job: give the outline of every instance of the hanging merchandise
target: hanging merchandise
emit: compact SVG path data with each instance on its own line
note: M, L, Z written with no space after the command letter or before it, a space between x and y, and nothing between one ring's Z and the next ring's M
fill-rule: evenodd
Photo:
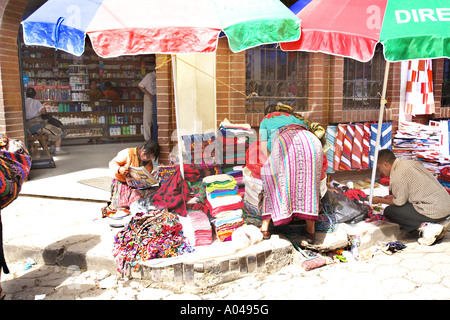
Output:
M362 165L362 169L367 169L369 168L369 164L370 144L370 135L371 137L370 123L364 123L363 128L364 128L363 145L363 151L361 159Z
M115 242L113 252L118 272L125 275L128 264L137 271L140 263L152 259L173 257L192 252L193 248L187 244L186 239L181 233L182 227L176 214L172 214L165 210L154 210L147 213L137 213L130 221L114 238Z
M346 131L346 124L338 124L337 129L337 133L335 143L335 150L333 164L333 168L335 171L339 171L342 153L344 138Z
M365 123L347 124L340 124L332 126L328 126L327 131L327 140L329 144L334 146L327 151L328 168L326 173L333 173L337 171L342 171L368 169L373 167L373 160L375 149L376 136L378 124L366 122ZM380 149L392 149L392 123L383 123L382 128L382 133L380 141Z
M382 129L379 146L379 150L386 149L392 150L392 123L383 123L382 125ZM371 124L370 148L369 167L373 169L373 164L374 160L376 143L376 139L378 127L378 124Z
M342 170L352 170L351 166L352 150L354 135L354 125L352 124L347 124L343 142L342 150L342 154L339 169Z
M187 158L189 164L204 164L213 165L217 163L216 154L216 137L214 133L209 133L205 134L201 134L183 135L182 138Z
M362 169L362 162L363 148L364 126L362 123L355 124L354 141L353 139L352 154L351 163L352 169Z
M337 126L336 126L331 125L327 127L326 134L326 139L329 145L330 145L330 149L327 152L327 157L328 167L326 173L330 174L335 172L333 168L334 161L335 145L336 138L337 134Z
M427 114L431 114L435 113L435 109L432 78L432 59L427 59L425 60L412 60L408 62L408 75L406 89L406 104L405 113L414 115Z

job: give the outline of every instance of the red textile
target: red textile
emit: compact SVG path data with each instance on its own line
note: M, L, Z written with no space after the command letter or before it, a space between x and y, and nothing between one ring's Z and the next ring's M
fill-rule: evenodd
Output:
M240 202L228 205L218 207L213 209L208 201L209 200L206 200L205 204L205 208L207 215L208 213L211 217L215 217L218 213L225 211L229 211L231 210L240 209L244 207L244 206L243 202Z
M367 197L367 196L362 190L358 189L351 189L344 193L344 195L348 197L349 199L354 200L359 200L363 201L368 198Z
M200 172L195 168L193 166L184 164L184 180L181 176L181 172L178 165L174 175L164 184L160 187L153 197L153 203L158 209L165 208L182 216L186 216L187 213L186 208L186 203L189 199L190 192L190 188L186 181L195 182L200 176Z
M261 179L261 175L260 174L262 166L263 166L267 159L267 156L265 155L264 154L260 148L260 145L259 140L257 140L251 144L246 153L245 161L246 165L246 166L252 173L253 177L260 179Z

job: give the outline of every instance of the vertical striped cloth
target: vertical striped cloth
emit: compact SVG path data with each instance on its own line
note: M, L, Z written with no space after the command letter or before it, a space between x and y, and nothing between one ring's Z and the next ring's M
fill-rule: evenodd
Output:
M337 126L328 126L326 132L326 139L330 146L330 148L327 152L327 156L328 166L326 173L330 174L335 172L333 169L334 160L335 146L335 142L337 134Z
M335 151L333 165L333 169L336 171L340 170L339 168L340 166L342 151L345 133L346 133L346 124L339 124L337 128L337 133L335 143Z
M353 145L354 135L354 131L355 125L351 124L347 124L346 128L346 132L344 138L343 146L342 150L342 154L339 168L341 169L339 170L351 170L352 147Z
M392 123L383 123L382 126L382 130L380 139L380 143L379 150L386 149L392 149ZM370 151L370 162L369 164L370 168L373 168L373 165L375 153L376 135L377 137L378 124L371 124Z
M355 125L355 131L354 138L353 142L351 164L352 169L362 169L362 164L363 144L364 130L364 126L362 123L358 123L356 124Z
M405 113L414 115L421 114L430 114L435 113L435 109L433 89L432 78L432 59L427 59L425 60L413 60L409 61L408 70L406 92L406 102Z
M363 145L363 151L361 160L362 164L362 169L368 169L369 167L369 163L370 143L370 135L371 137L370 123L366 122L363 127L364 128Z

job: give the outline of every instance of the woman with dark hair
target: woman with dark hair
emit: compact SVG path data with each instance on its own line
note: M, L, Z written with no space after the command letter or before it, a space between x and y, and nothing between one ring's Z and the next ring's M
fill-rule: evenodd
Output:
M153 160L157 160L159 156L160 150L159 144L154 141L148 141L140 148L128 148L121 151L109 162L109 168L115 175L111 187L111 199L110 204L102 209L103 216L107 215L109 211L116 211L119 209L129 209L131 204L138 199L149 197L155 192L148 189L139 189L133 188L127 184L126 178L130 175L130 171L129 167L139 167L144 166L146 170L150 173L154 171Z
M320 195L319 188L323 170L323 158L322 144L318 137L324 140L324 129L316 124L312 124L301 116L295 113L291 107L284 105L271 105L266 108L264 117L260 126L260 137L262 149L269 152L268 158L261 170L261 176L263 184L262 224L261 231L265 239L270 239L269 224L272 219L274 226L287 224L295 217L306 221L307 243L313 244L315 236L315 223L318 219Z

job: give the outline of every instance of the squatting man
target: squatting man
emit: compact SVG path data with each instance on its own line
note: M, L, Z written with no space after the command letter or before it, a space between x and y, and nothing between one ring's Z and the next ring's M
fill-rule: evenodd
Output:
M384 211L384 216L391 221L398 224L408 232L416 230L420 231L419 243L428 246L443 238L450 225L450 196L446 190L438 181L419 161L407 159L398 159L391 150L385 149L379 151L377 167L379 171L390 178L390 194L384 197L373 197L373 203L377 203L388 204Z

